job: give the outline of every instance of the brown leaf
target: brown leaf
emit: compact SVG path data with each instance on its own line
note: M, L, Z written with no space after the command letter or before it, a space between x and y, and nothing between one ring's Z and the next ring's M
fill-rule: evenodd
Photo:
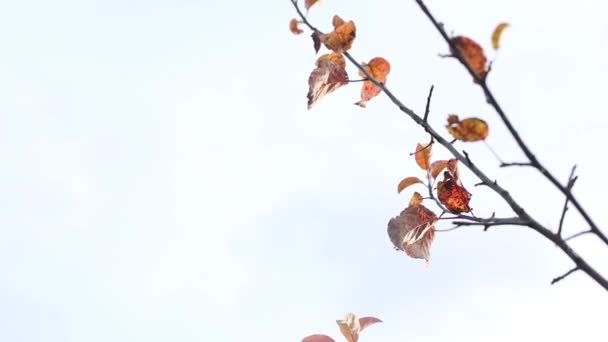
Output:
M463 36L457 36L450 39L455 49L452 49L452 54L456 56L460 55L462 59L466 62L473 71L479 78L484 79L487 73L486 64L487 60L483 50L479 44L467 37Z
M320 62L325 60L333 62L339 65L344 69L345 69L346 65L345 59L344 59L343 55L338 53L333 52L331 53L322 55L317 59L316 64L318 66Z
M313 41L313 45L316 53L320 50L321 45L320 34L318 31L314 31L311 35L311 37Z
M458 180L459 180L458 167L458 159L453 158L449 160L448 159L447 165L448 171Z
M423 202L423 198L421 194L417 192L414 192L409 202L409 207L417 205L419 205Z
M336 321L339 326L341 332L348 342L357 342L360 330L361 330L360 323L356 316L352 313L348 313L344 319Z
M430 168L430 174L433 179L436 179L439 174L446 168L448 164L448 160L439 160L431 163Z
M348 84L348 76L345 70L338 64L329 60L321 60L317 62L317 68L312 71L309 78L308 107L310 110L314 104L322 97L347 84Z
M491 38L493 49L495 50L499 49L500 45L500 39L504 30L505 29L510 26L508 23L500 23L499 26L498 24L492 34Z
M298 35L302 33L303 31L298 26L301 22L294 18L290 20L289 27L289 28L292 33Z
M417 177L407 177L405 178L399 182L398 187L398 194L406 188L414 184L420 183L424 183Z
M376 80L382 83L386 83L388 73L390 72L390 63L385 59L381 57L375 57L368 62L370 63L362 63L363 68L367 71L370 76ZM378 95L382 90L369 80L364 80L360 96L361 100L355 104L361 107L366 107L366 103L371 99ZM360 77L367 77L364 73L360 71L359 73Z
M428 144L424 146L420 144L417 144L415 155L415 158L416 162L421 169L425 171L429 169L430 165L430 160L432 153L432 145Z
M439 201L453 214L458 214L471 211L469 204L472 195L461 185L454 178L450 172L446 171L444 174L444 180L437 183L437 192Z
M366 328L373 324L382 322L383 321L375 317L367 316L369 317L363 317L359 319L360 327L360 331L362 331Z
M333 31L327 34L319 34L320 41L329 49L337 53L341 53L350 49L354 40L356 36L356 29L355 25L353 21L344 22L339 16L334 16L333 23L335 27Z
M460 121L457 115L450 115L448 118L448 125L446 126L449 132L453 135L455 139L465 142L471 142L485 140L489 133L489 127L485 121L477 118L468 118Z
M416 205L407 208L402 211L400 215L391 219L388 224L388 234L391 241L396 249L405 251L407 255L413 258L424 259L428 262L430 259L430 252L435 233L434 225L437 220L437 216L431 211L422 205Z
M305 0L305 4L304 5L306 6L304 6L307 11L315 4L320 0Z
M334 342L336 341L332 338L326 335L320 334L314 334L316 335L311 335L304 338L301 342Z

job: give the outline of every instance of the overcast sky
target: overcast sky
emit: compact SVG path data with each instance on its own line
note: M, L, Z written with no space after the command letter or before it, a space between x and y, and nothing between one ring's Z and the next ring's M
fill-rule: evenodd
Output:
M0 341L182 341L299 341L308 334L323 333L340 337L335 321L348 312L377 316L385 321L364 332L361 341L463 341L566 340L606 341L607 294L582 272L550 287L550 280L573 267L569 259L534 231L500 226L485 233L477 227L437 235L430 266L394 251L386 233L386 223L406 206L413 189L397 195L396 186L401 177L423 176L408 152L429 137L382 95L370 101L366 110L355 106L361 86L356 82L321 100L310 112L306 108L307 78L316 60L309 35L292 36L287 23L296 15L289 1L116 0L94 1L21 1L5 1L0 8L0 247ZM608 5L600 1L528 1L434 0L427 3L450 32L467 35L482 44L491 59L490 34L498 22L511 22L488 80L498 99L539 158L564 182L573 164L579 165L575 193L596 221L608 233L604 150L607 125L605 81L608 77ZM393 65L387 84L405 104L422 113L430 84L436 85L430 120L441 132L448 113L481 117L491 125L488 142L505 161L523 161L523 156L459 63L437 57L448 49L413 1L368 1L326 0L311 10L309 18L318 28L329 30L334 13L355 21L358 33L351 52L361 62L381 55ZM459 144L491 178L496 178L540 223L556 228L564 198L536 173L525 169L502 169L484 144ZM513 214L489 189L473 187L474 176L462 169L464 183L474 195L471 204L478 216ZM574 247L608 277L608 249L588 235L573 242ZM587 228L572 209L566 220L568 235ZM447 152L436 147L435 158L448 158Z

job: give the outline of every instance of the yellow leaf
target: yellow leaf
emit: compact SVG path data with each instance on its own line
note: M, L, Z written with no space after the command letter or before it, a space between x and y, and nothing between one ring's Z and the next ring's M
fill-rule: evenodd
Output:
M398 185L398 193L399 193L409 186L419 183L424 183L417 177L407 177L400 181L400 182Z
M491 39L492 41L492 45L494 49L495 50L499 49L500 45L500 39L504 30L505 29L511 25L507 23L500 23L500 24L496 26L495 30L493 31Z
M423 202L423 198L421 194L417 192L414 192L409 202L409 207L417 205L419 205Z
M448 118L448 123L447 128L449 132L453 135L455 139L465 142L472 142L486 139L489 133L489 128L486 122L480 119L476 118L468 118L463 120L459 120L457 115L450 115Z

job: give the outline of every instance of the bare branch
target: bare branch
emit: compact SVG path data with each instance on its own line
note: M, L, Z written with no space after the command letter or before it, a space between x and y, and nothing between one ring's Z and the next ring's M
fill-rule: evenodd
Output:
M559 223L557 235L561 237L563 225L566 213L568 210L568 205L569 199L570 198L566 197L562 211ZM572 188L577 179L577 178L574 174L576 169L576 165L574 165L571 170L571 171L570 175L568 179L567 186L568 191L571 191Z
M573 268L564 274L560 276L555 278L551 281L551 285L553 285L558 282L564 279L573 273L580 270L580 269L578 266Z
M534 166L529 162L509 162L511 163L502 162L500 165L500 167L504 167L519 166Z
M426 104L425 112L423 120L425 122L427 122L428 117L430 110L430 106L431 98L433 93L434 87L434 85L432 85L429 91Z
M580 236L591 233L593 233L594 232L590 230L586 230L586 231L579 232L572 235L568 237L563 239L564 241L568 241Z

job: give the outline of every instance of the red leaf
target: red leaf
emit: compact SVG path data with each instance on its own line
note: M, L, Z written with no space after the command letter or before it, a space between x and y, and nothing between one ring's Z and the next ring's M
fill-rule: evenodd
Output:
M400 181L400 182L398 185L398 193L399 193L409 186L415 184L420 183L424 183L417 177L407 177Z
M316 335L311 335L304 338L301 342L335 342L335 340L330 337L326 335L320 334L314 334Z
M308 105L308 109L311 109L314 104L322 97L347 84L348 84L348 76L345 70L339 64L329 60L324 59L318 61L317 66L310 75L309 80Z
M459 214L463 212L470 212L471 210L469 203L471 195L447 170L444 174L444 180L437 183L437 192L439 201L453 214Z

